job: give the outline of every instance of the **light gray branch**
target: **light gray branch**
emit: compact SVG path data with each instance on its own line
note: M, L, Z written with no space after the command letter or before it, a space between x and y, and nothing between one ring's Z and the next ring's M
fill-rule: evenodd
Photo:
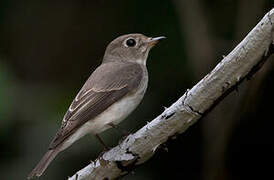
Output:
M130 135L117 146L106 152L70 178L69 180L108 179L114 179L128 173L128 170L134 168L135 166L143 163L150 158L158 147L176 134L183 132L209 111L220 101L240 84L244 79L249 77L255 73L263 64L267 58L273 51L274 7L253 29L246 37L230 54L223 58L221 62L207 75L191 89L186 91L184 95L168 108L160 115L135 133Z

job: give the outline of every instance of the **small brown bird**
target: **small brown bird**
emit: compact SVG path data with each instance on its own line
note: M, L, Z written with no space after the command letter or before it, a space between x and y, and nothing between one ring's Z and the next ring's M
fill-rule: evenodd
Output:
M94 135L102 142L98 135L100 133L107 129L116 125L126 118L137 106L142 99L146 90L148 81L148 75L146 65L147 56L151 48L161 39L166 38L162 36L154 38L148 37L141 34L129 34L118 37L107 46L102 63L91 75L82 88L70 106L63 119L62 124L56 135L50 144L48 150L37 165L28 176L28 179L41 176L55 156L60 152L67 148L80 138L89 133Z

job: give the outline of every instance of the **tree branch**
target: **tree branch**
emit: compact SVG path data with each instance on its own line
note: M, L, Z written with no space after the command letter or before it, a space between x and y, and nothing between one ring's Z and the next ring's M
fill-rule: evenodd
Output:
M225 97L231 92L245 79L249 79L253 74L259 70L267 59L274 51L273 41L274 21L274 7L255 27L237 47L228 55L207 75L191 89L186 91L184 95L168 108L160 115L135 133L130 135L118 145L100 156L94 161L71 177L69 180L105 179L113 179L125 175L138 165L143 163L151 157L159 146L170 138L184 131L213 108Z

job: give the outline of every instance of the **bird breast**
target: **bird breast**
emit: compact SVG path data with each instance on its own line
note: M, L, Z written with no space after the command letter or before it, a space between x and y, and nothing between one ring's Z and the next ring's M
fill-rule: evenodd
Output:
M102 113L97 116L93 119L90 120L83 125L73 134L69 137L67 141L64 142L62 149L65 149L83 136L89 133L96 134L98 134L110 128L111 127L108 123L112 123L115 125L119 124L124 119L138 106L141 101L147 88L148 78L146 74L141 81L139 87L134 93L130 93L120 100L113 104L109 107ZM147 73L145 69L144 73Z

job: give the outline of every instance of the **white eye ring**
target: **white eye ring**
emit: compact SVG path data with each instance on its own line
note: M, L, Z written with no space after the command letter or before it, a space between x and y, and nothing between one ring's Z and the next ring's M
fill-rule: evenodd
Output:
M127 47L135 47L137 44L136 40L134 38L130 37L124 41L124 46Z

